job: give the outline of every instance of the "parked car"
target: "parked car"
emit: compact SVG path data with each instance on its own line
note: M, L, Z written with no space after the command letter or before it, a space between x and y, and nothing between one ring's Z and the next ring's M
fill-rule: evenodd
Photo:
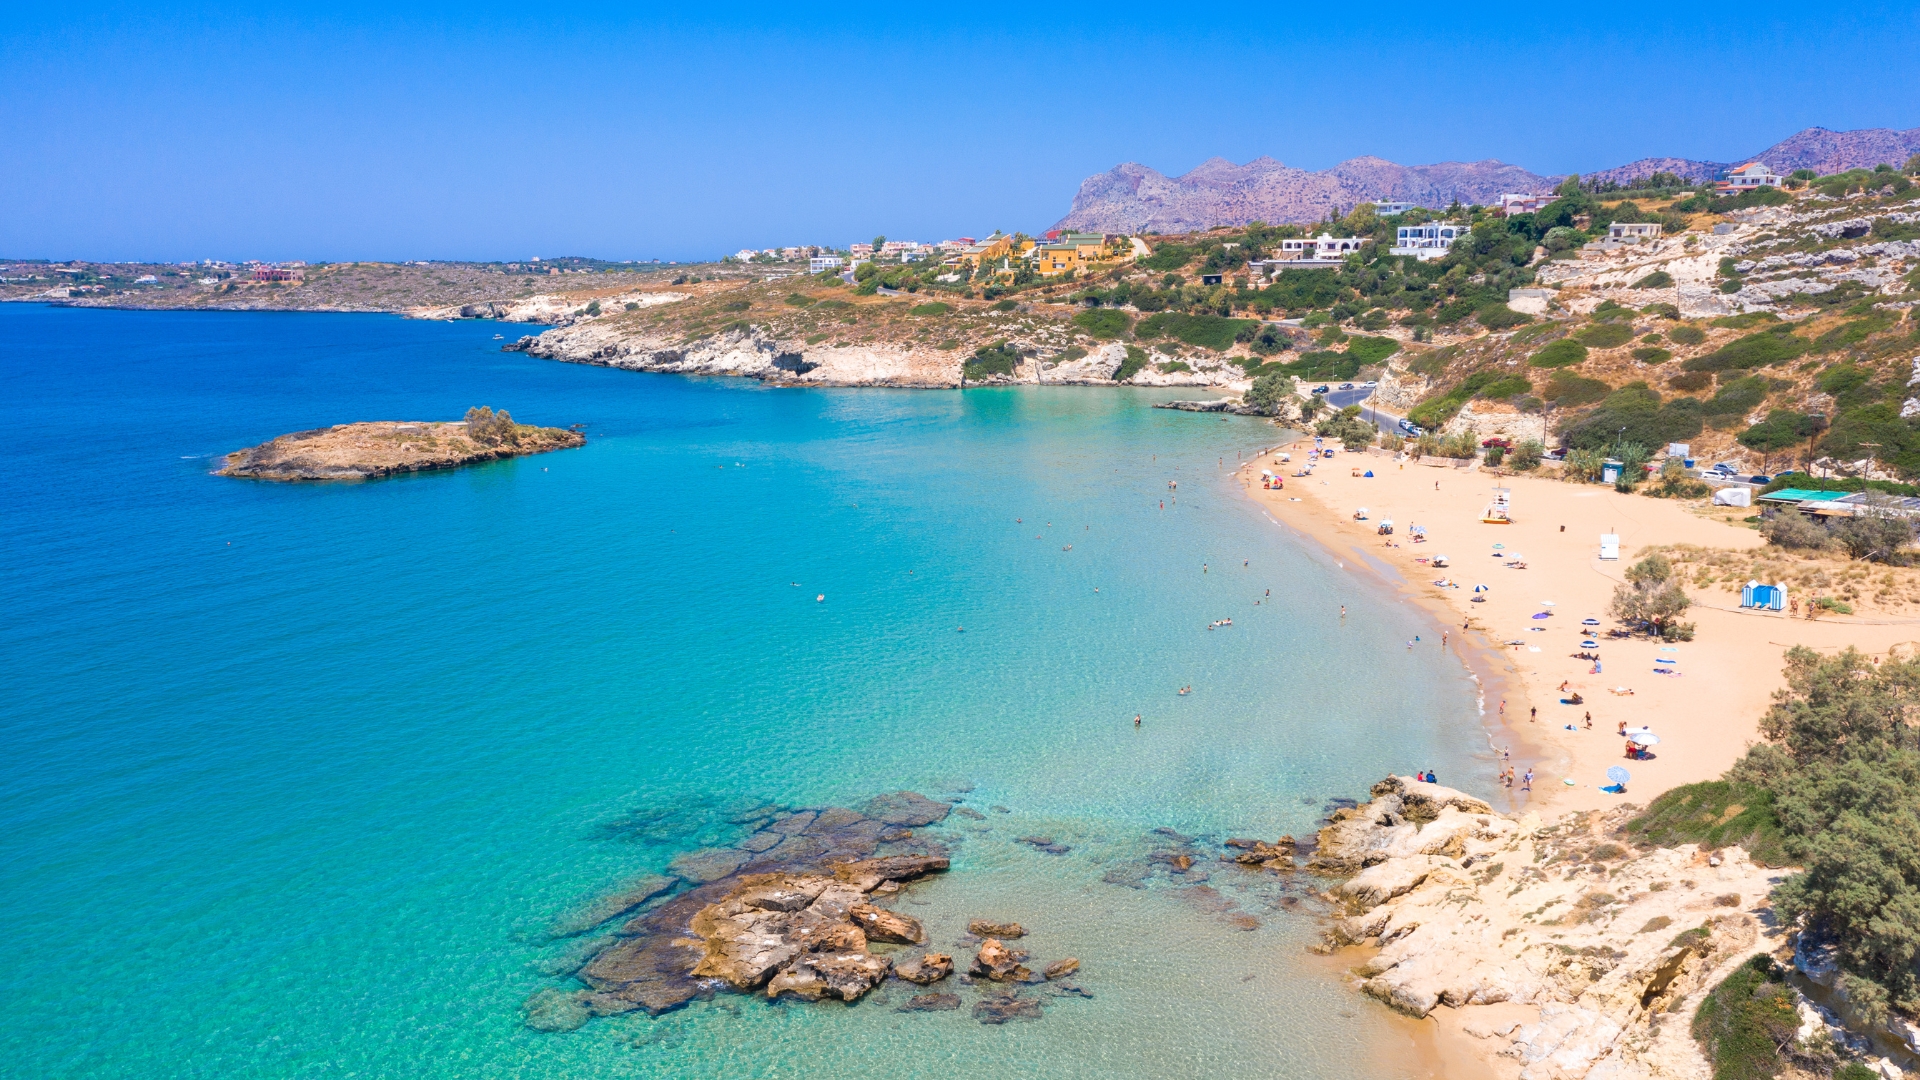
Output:
M1374 388L1378 385L1377 381L1370 380L1360 384L1367 388Z
M1321 385L1314 388L1310 393L1317 395L1330 393L1330 387L1326 385Z
M1355 389L1355 384L1351 382L1345 382L1340 385L1340 389L1345 390Z
M1510 439L1499 437L1494 437L1482 441L1480 445L1483 449L1486 448L1499 447L1505 449L1512 449L1513 444Z
M1762 474L1754 474L1747 479L1749 483L1760 485L1764 485L1771 482L1772 477Z
M1724 462L1716 464L1707 470L1707 474L1722 478L1733 478L1737 476L1737 470L1733 464Z

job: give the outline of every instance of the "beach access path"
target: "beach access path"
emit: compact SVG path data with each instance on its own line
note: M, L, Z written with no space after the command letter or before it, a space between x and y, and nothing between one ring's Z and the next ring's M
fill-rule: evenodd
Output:
M1607 638L1609 601L1627 568L1650 547L1674 542L1721 548L1758 548L1764 541L1739 519L1750 512L1616 492L1608 486L1405 461L1383 451L1338 454L1308 477L1292 477L1312 443L1306 438L1286 448L1294 460L1278 465L1276 450L1246 463L1241 476L1249 493L1275 520L1316 540L1341 558L1347 573L1378 575L1433 611L1435 626L1420 647L1439 647L1440 631L1475 670L1490 670L1485 713L1495 747L1511 747L1515 773L1536 772L1531 800L1514 788L1513 805L1551 814L1648 801L1674 786L1718 777L1758 739L1757 724L1783 680L1783 653L1796 643L1829 653L1850 645L1881 656L1898 644L1920 647L1920 623L1865 622L1844 617L1790 618L1786 613L1739 611L1724 591L1688 589L1698 602L1684 617L1698 625L1693 642ZM1620 722L1653 730L1661 739L1651 760L1625 760ZM1497 485L1511 489L1513 523L1500 526L1480 521ZM1602 792L1608 768L1619 764L1632 774L1625 794ZM1620 535L1620 560L1599 560L1602 533ZM1284 475L1284 490L1261 489L1262 468ZM1592 663L1571 654L1598 651L1603 673L1589 674ZM1581 705L1563 704L1562 682L1584 697ZM1425 526L1427 541L1415 545L1408 534L1410 525ZM1445 570L1415 560L1448 555ZM1391 537L1375 531L1383 518L1395 522ZM1472 603L1475 585L1486 585L1483 603ZM1594 630L1598 650L1579 645ZM1655 675L1656 667L1672 667L1679 675ZM1505 565L1523 555L1525 570ZM1445 577L1458 588L1434 586Z

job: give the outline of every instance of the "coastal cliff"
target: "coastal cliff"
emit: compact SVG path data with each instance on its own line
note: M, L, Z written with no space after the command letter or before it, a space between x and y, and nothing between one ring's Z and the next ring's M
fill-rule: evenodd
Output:
M278 481L351 480L369 479L401 473L436 470L584 445L585 437L575 431L515 424L505 412L474 410L464 422L361 422L291 433L227 455L216 475Z
M1476 1042L1498 1075L1535 1080L1594 1078L1711 1077L1715 1069L1696 1040L1695 1017L1712 990L1751 961L1779 971L1794 964L1791 931L1774 917L1769 895L1789 871L1757 864L1741 847L1652 846L1628 830L1638 806L1574 813L1546 823L1535 813L1512 817L1454 789L1391 776L1371 788L1371 802L1339 811L1320 833L1311 868L1353 875L1326 894L1341 911L1325 931L1327 951L1352 950L1356 988L1407 1016L1439 1018L1444 1028ZM1799 1045L1868 1053L1868 1043L1846 1031L1832 1011L1795 989L1788 993Z

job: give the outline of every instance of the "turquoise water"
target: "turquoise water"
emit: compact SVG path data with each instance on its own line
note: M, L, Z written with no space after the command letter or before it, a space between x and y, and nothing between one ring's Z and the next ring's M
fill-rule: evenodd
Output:
M0 305L0 375L14 452L4 479L0 901L8 925L0 1051L10 1074L48 1077L575 1076L1362 1076L1385 1019L1304 961L1313 921L1281 908L1274 889L1231 895L1263 925L1242 933L1177 889L1108 885L1105 870L1145 852L1147 830L1268 836L1310 831L1327 799L1424 765L1471 789L1491 778L1467 674L1439 650L1403 648L1427 623L1267 521L1229 477L1236 458L1274 440L1261 422L1149 409L1165 392L1055 388L949 392L796 390L562 365L499 352L491 323L436 324L373 316L108 312ZM729 995L659 1018L616 1016L563 1035L525 1028L520 1008L577 945L544 934L554 916L689 849L736 838L726 819L744 803L843 804L904 787L1011 812L950 821L955 870L914 890L911 910L949 945L969 914L1019 919L1037 953L1078 955L1092 999L1057 1002L1041 1021L984 1028L964 1012L904 1015L885 1003L779 1007ZM509 408L524 422L587 425L586 448L457 471L358 484L274 485L208 476L219 454L288 431L359 419L451 418L476 403ZM1073 846L1056 858L1013 841L1038 832Z

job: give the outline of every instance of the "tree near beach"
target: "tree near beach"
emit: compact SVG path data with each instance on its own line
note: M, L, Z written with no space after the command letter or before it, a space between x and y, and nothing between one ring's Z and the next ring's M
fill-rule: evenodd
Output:
M1695 629L1693 624L1679 621L1679 617L1691 606L1691 600L1681 588L1670 561L1658 552L1649 555L1627 569L1627 583L1617 587L1613 596L1610 611L1615 618L1669 641L1691 640Z

